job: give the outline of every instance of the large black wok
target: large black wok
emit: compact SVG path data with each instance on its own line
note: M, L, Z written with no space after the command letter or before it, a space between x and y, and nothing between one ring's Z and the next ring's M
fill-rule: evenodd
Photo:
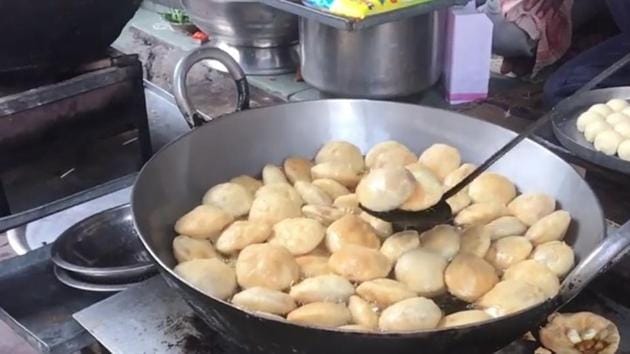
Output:
M139 7L142 0L15 0L0 1L0 78L3 74L18 72L34 72L43 74L70 69L75 65L102 56L110 45L118 36L123 28Z
M418 152L436 142L452 144L460 149L463 160L479 163L514 136L513 132L479 120L451 112L407 104L358 100L323 100L288 104L234 113L211 121L165 147L146 164L136 182L132 197L132 208L136 225L142 240L170 285L179 291L186 300L206 323L235 344L253 352L282 353L430 353L490 353L506 345L541 322L548 315L574 296L627 245L630 235L628 226L621 233L604 238L605 228L602 210L593 192L573 168L555 155L531 140L525 140L491 169L507 176L523 191L539 191L555 196L562 208L570 212L574 218L566 241L572 245L581 264L564 283L560 293L556 298L517 314L481 324L453 329L396 334L374 334L321 329L291 324L242 311L225 302L208 297L186 283L173 272L174 260L171 247L174 221L200 202L201 196L209 187L239 174L256 175L267 162L280 163L288 155L313 156L322 143L335 139L349 140L365 150L376 143L388 139L396 139ZM186 94L182 78L194 60L217 54L214 50L202 49L179 65L177 70L176 93L181 99ZM184 98L180 105L190 122L203 120ZM226 64L243 86L244 79L236 66Z

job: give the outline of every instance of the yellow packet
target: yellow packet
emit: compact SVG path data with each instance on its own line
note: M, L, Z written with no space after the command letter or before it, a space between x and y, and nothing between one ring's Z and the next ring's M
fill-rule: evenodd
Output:
M334 0L332 3L330 8L328 9L331 13L348 17L360 19L364 19L368 13L370 9L368 3L362 0Z
M433 0L364 0L370 3L369 10L366 16L369 16L382 13L391 11L415 5L432 1Z
M399 9L410 6L431 1L433 0L331 0L307 0L311 5L325 9L331 13L347 17L359 19L364 19L365 17Z

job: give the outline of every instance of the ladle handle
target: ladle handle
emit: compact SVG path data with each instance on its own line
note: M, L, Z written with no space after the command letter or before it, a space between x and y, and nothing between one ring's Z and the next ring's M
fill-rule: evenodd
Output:
M455 195L507 153L512 150L515 146L528 137L540 128L550 122L554 116L555 110L555 106L539 119L530 125L523 131L487 159L469 175L446 192L442 199L445 200ZM592 79L570 96L567 100L574 100L577 96L594 88L607 78L629 63L630 61L630 52L606 69Z
M630 245L630 220L606 238L583 260L574 268L564 281L562 285L558 296L559 304L565 304L571 300L581 292L587 284L600 274L606 271L620 259L625 253Z
M229 73L235 82L237 91L237 96L236 111L244 110L249 108L249 86L244 72L238 63L226 52L218 48L202 46L191 51L181 58L176 65L173 76L173 90L176 103L191 129L214 119L194 108L190 100L186 83L187 75L193 65L202 60L217 60L226 67Z

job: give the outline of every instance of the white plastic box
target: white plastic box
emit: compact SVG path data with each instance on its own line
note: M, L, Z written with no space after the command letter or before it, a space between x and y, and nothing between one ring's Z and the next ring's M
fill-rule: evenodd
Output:
M486 14L477 12L474 6L468 6L448 9L446 45L445 50L444 81L446 100L451 104L457 104L480 100L487 98L490 75L490 68L492 44L492 36L493 24Z

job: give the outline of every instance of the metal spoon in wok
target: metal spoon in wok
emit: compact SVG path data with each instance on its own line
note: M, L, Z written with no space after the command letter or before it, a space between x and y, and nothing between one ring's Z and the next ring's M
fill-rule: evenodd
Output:
M451 222L454 216L450 207L446 201L455 195L467 186L475 179L522 141L543 126L547 124L552 120L554 108L542 117L530 125L523 131L487 159L469 175L446 192L442 197L437 204L428 209L420 211L410 211L396 210L384 212L377 212L369 209L361 205L361 208L370 214L383 220L390 222L397 229L415 229L419 231L423 231L431 228L437 225ZM630 62L630 52L599 74L574 93L569 99L570 100L583 93L592 89Z

